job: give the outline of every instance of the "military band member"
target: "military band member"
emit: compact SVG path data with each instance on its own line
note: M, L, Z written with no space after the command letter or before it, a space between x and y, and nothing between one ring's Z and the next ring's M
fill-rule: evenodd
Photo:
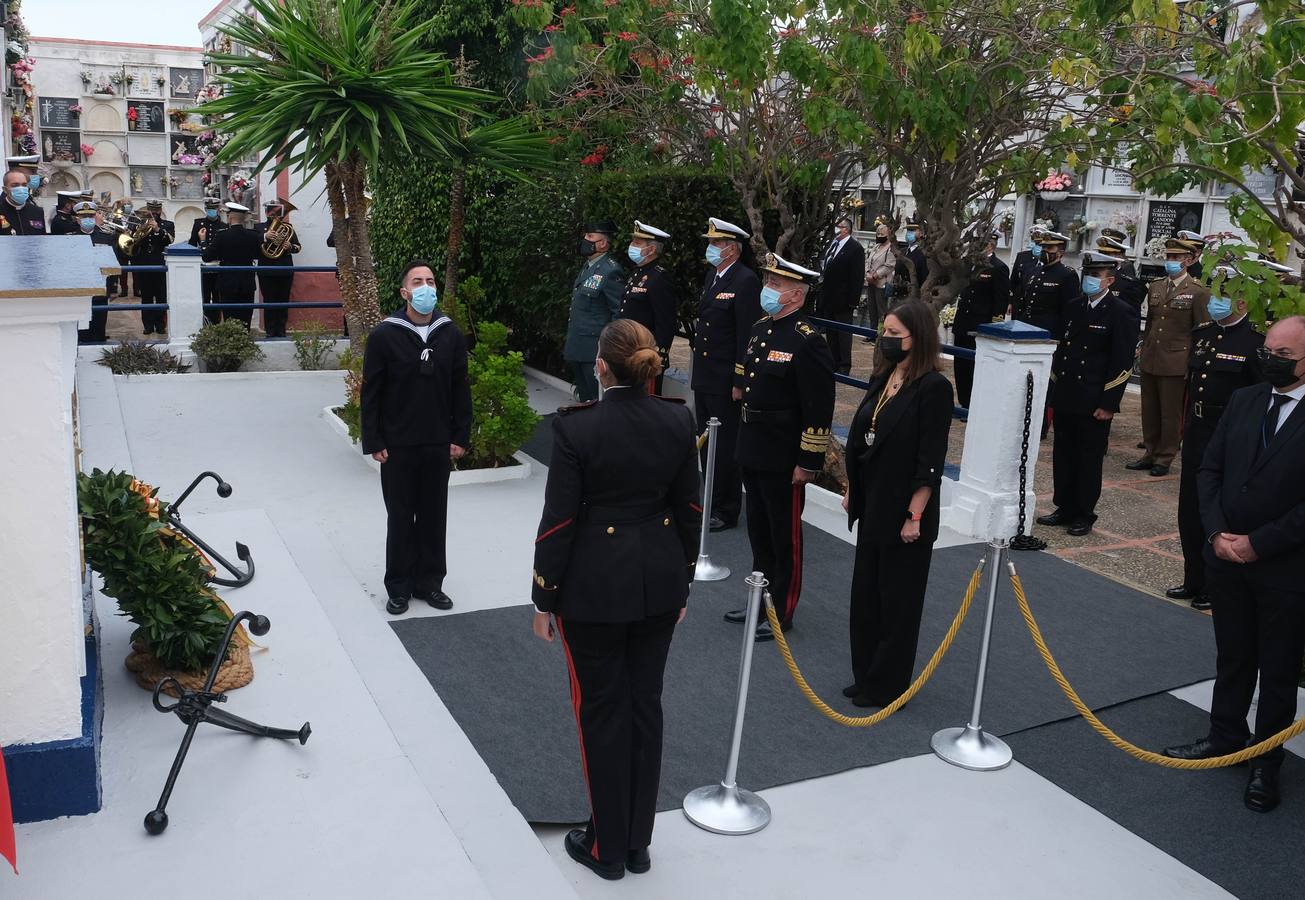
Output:
M627 254L635 269L628 274L617 317L635 320L652 332L661 359L661 370L656 378L652 392L661 395L665 369L669 366L669 352L676 333L676 306L671 275L659 263L670 235L663 230L636 220Z
M1137 322L1128 306L1110 291L1118 262L1112 257L1089 253L1083 265L1082 294L1068 305L1062 339L1055 352L1051 377L1055 428L1053 450L1054 512L1037 518L1039 525L1066 527L1071 537L1089 534L1096 519L1095 508L1102 489L1102 464L1107 451L1111 423L1131 376L1136 343Z
M90 237L92 244L99 245L112 245L116 243L115 236L102 231L97 227L102 223L102 218L95 203L88 199L83 199L73 205L71 214L77 226L77 233ZM106 278L104 295L93 295L91 317L87 329L78 331L79 342L102 342L106 340L107 309L95 308L107 306L109 298L116 291L117 275L111 275Z
M301 252L302 248L293 225L286 221L287 201L282 198L264 204L266 220L258 226L258 234L264 245L260 253L258 279L261 296L264 303L289 303L294 279L294 272L275 272L278 267L294 266L294 254ZM263 308L263 324L266 337L285 337L289 311L288 307ZM266 244L268 229L276 223L291 230L285 251L278 256L268 256Z
M917 294L928 276L928 263L921 241L925 227L924 221L917 221L913 216L908 218L904 232L905 252L898 255L893 281L896 296L900 299L910 297L912 286Z
M215 197L209 197L204 199L205 215L201 218L196 218L193 222L188 244L199 249L203 252L216 235L228 227L220 217L221 201ZM217 286L217 274L206 270L201 276L202 302L205 306L220 302L220 296ZM220 310L205 310L205 321L209 323L220 322L222 317Z
M1097 241L1096 253L1109 256L1117 260L1118 266L1115 275L1115 280L1111 290L1114 295L1125 302L1136 313L1140 320L1142 304L1146 297L1146 288L1136 276L1132 263L1127 257L1128 247L1118 239L1104 233Z
M742 416L736 454L747 495L747 529L753 555L752 568L765 574L780 622L785 632L793 623L802 587L802 516L806 487L822 470L829 443L835 391L834 362L827 343L801 313L809 288L820 277L818 273L769 253L764 267L765 283L760 302L766 315L753 325L746 346ZM763 620L757 628L756 640L774 639L769 623ZM747 611L740 609L724 614L727 621L743 623Z
M663 674L675 626L683 618L696 563L701 514L693 416L679 401L648 396L645 387L661 366L651 333L636 321L616 320L600 334L596 363L603 392L601 401L560 409L553 428L554 444L535 549L533 599L536 609L532 631L545 641L561 636L571 681L571 698L580 735L582 768L592 809L588 824L567 834L563 845L571 858L609 881L648 871L660 776L663 722L661 700Z
M1193 608L1204 610L1212 606L1205 592L1206 574L1203 553L1206 543L1199 510L1198 473L1203 456L1225 407L1234 391L1261 381L1257 353L1264 344L1264 335L1257 331L1247 315L1246 300L1231 298L1220 280L1236 277L1237 271L1230 267L1219 267L1214 274L1220 293L1209 298L1207 309L1213 321L1197 326L1193 333L1193 347L1188 366L1187 399L1182 445L1178 521L1184 561L1183 583L1165 592L1171 599L1190 600Z
M699 434L706 430L710 417L720 420L709 528L714 532L735 527L742 507L742 484L735 457L744 387L744 363L750 330L762 314L759 299L761 288L756 273L742 262L743 245L751 236L737 225L712 217L704 236L709 243L704 256L712 268L705 277L695 328L691 380ZM706 469L707 449L705 442L701 451L702 467Z
M92 191L79 191L58 191L56 209L51 217L48 228L48 233L56 235L76 234L80 233L79 225L73 209L76 204L80 202L93 200L94 195Z
M470 439L472 413L465 339L456 325L437 308L438 295L433 267L416 259L406 266L399 280L404 309L372 329L365 346L360 418L362 451L381 464L381 486L387 513L385 585L388 597L386 611L393 616L407 612L410 599L422 600L437 610L449 610L454 604L443 588L447 570L446 541L448 484L452 460L463 458Z
M1022 288L1036 268L1042 265L1042 249L1037 240L1045 230L1042 226L1035 225L1029 232L1029 242L1027 247L1016 254L1011 267L1010 278L1010 307L1012 312L1019 307Z
M1148 286L1148 315L1140 353L1141 387L1141 409L1145 452L1142 458L1126 465L1127 470L1146 471L1157 477L1167 475L1179 446L1184 409L1184 394L1193 329L1209 321L1206 307L1210 291L1187 273L1189 268L1203 248L1202 242L1176 237L1166 240L1165 261L1166 277L1157 279Z
M563 357L572 371L576 399L587 402L598 398L598 383L594 370L599 335L604 327L619 314L624 286L624 271L612 252L612 243L617 230L613 220L606 219L585 223L577 252L586 259L574 281Z
M165 249L176 240L174 223L163 218L163 205L161 200L153 199L148 202L141 218L152 223L150 232L136 247L129 260L132 265L145 266L163 266L165 262ZM136 272L136 285L140 292L142 304L167 304L166 272ZM140 314L145 335L155 333L162 335L167 331L167 315L165 311L142 310Z
M245 220L250 211L248 207L228 201L225 206L228 216L228 226L206 240L206 246L201 249L204 262L217 262L222 266L252 267L260 257L262 240L256 232L245 227ZM251 271L219 272L215 273L217 293L223 303L253 303L255 292L255 273ZM220 319L235 318L249 328L252 318L252 309L222 310Z
M985 248L984 257L972 273L970 282L958 298L955 318L953 322L953 339L956 346L973 350L976 345L973 333L979 325L1003 318L1009 303L1009 269L995 254L997 235L993 233ZM953 362L958 404L967 410L970 405L975 364L973 359L963 359L958 356Z
M18 236L47 233L45 212L31 197L28 167L14 162L28 157L9 157L11 167L3 177L3 198L0 202L0 235Z

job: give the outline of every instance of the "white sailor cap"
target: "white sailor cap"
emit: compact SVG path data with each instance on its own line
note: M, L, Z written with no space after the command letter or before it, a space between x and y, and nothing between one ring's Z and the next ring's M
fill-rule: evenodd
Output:
M1127 254L1129 250L1128 246L1121 241L1109 236L1103 234L1096 242L1096 250L1100 253L1118 255L1122 256Z
M1205 239L1203 235L1189 230L1179 230L1175 235L1175 238L1198 242L1205 244Z
M1295 274L1296 270L1291 267L1272 260L1260 254L1256 261L1265 266L1280 276L1290 274Z
M726 239L741 241L748 240L752 236L743 229L725 220L714 217L709 217L708 231L702 236L710 240Z
M1113 271L1117 269L1119 265L1119 261L1116 257L1098 252L1089 251L1083 254L1082 268L1085 272L1089 271L1108 270Z
M635 219L635 227L631 237L660 241L664 241L670 239L670 234L660 229Z
M246 213L250 212L249 207L233 202L226 202L225 205L226 210L230 212Z
M1225 263L1216 266L1212 271L1210 275L1212 281L1221 278L1227 279L1238 277L1241 273L1236 267L1230 264Z
M32 155L19 155L6 157L6 162L10 169L17 168L26 168L37 169L42 159L39 155L34 154Z
M1070 239L1068 236L1051 230L1045 230L1033 238L1041 245L1067 245Z
M72 209L75 214L89 213L94 214L97 210L96 204L90 201L82 200L74 205Z
M763 270L783 277L804 282L813 285L819 278L819 273L784 259L773 253L768 253L764 261Z

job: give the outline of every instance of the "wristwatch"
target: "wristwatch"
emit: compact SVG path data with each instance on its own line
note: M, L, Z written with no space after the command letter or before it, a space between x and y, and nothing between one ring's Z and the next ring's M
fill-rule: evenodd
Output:
M920 522L922 518L922 514L917 514L912 512L908 510L908 517L911 521L916 522Z

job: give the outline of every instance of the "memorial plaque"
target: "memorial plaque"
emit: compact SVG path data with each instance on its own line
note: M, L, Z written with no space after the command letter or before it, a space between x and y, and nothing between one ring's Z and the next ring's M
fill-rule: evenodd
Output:
M127 96L143 98L162 98L166 96L166 89L168 82L165 68L161 66L130 66L125 66L125 74L131 80L127 86Z
M1188 230L1202 234L1204 204L1200 203L1152 200L1149 206L1146 225L1145 239L1148 243L1154 239L1170 237L1180 230Z
M1136 193L1134 186L1132 172L1127 168L1106 167L1098 170L1099 190L1105 193L1123 194L1132 194Z
M42 159L47 162L81 162L80 133L73 131L65 131L43 130L41 136Z
M170 134L169 139L169 157L173 165L180 166L199 166L202 162L202 157L197 153L196 146L197 136L191 135Z
M92 65L85 68L81 71L84 92L103 97L119 97L125 95L125 85L123 69L119 66L102 66Z
M128 134L129 161L132 165L149 167L156 166L166 166L170 164L168 145L165 136L156 134L143 134Z
M129 195L135 198L154 199L160 199L167 195L167 170L163 168L145 167L131 167L129 181Z
M40 128L67 129L78 129L80 125L80 111L81 107L78 99L74 98L42 97L38 104Z
M203 171L183 170L173 170L169 178L169 182L171 189L171 198L175 200L198 200L204 198Z
M1263 197L1271 197L1276 192L1279 182L1278 172L1271 168L1260 170L1244 169L1242 173L1242 182L1254 196ZM1229 182L1215 182L1215 196L1227 197L1242 192L1238 186Z
M138 132L154 132L161 133L166 131L166 118L163 102L156 102L128 101L128 130Z
M185 68L169 67L169 74L170 96L177 99L192 99L196 97L199 89L203 83L203 70L199 68Z

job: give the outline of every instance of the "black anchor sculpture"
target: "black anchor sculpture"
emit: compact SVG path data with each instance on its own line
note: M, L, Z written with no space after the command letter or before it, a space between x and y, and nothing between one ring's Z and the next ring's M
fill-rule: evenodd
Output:
M226 657L229 644L239 623L248 620L250 632L258 636L266 635L270 628L269 620L264 616L244 610L233 617L227 627L201 691L186 690L174 677L167 676L155 685L152 702L159 712L174 712L187 727L156 808L146 815L143 825L150 835L159 835L167 828L169 820L165 809L199 724L206 722L231 730L259 737L268 737L286 740L297 739L301 745L305 744L311 733L310 723L306 722L297 730L265 726L212 707L213 703L226 703L227 695L211 691L219 670ZM171 685L179 695L177 703L167 705L161 701L161 693Z
M254 576L255 568L249 548L241 542L236 542L237 557L245 564L245 570L241 571L182 523L179 508L183 502L205 478L211 478L217 482L217 495L225 499L232 494L232 487L213 471L205 471L198 475L176 501L169 505L166 517L171 526L186 536L212 560L232 574L233 578L225 578L214 575L209 579L213 583L228 587L241 587L251 582Z

